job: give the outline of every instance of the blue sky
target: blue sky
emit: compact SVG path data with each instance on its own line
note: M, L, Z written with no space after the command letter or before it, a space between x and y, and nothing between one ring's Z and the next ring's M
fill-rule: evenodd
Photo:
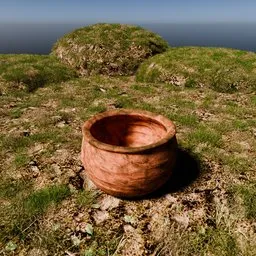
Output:
M254 0L200 0L129 0L125 1L119 0L31 0L0 0L0 23L75 23L106 22L127 22L131 23L156 22L189 23L204 23L227 22L256 22L256 1Z

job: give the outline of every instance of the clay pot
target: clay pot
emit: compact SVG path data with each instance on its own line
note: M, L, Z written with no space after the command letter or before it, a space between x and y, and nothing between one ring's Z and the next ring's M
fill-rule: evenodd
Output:
M138 197L153 192L163 185L170 177L176 158L176 152L177 144L175 135L176 131L175 126L171 121L164 117L147 111L133 110L112 110L96 115L84 123L83 127L82 156L81 158L87 174L97 187L109 194L120 197Z

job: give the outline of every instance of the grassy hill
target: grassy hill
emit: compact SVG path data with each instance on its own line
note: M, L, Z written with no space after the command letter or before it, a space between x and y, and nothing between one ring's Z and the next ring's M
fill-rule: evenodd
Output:
M255 157L256 139L256 95L249 83L244 82L242 87L231 94L212 90L213 86L179 86L171 81L153 79L151 73L146 71L153 61L156 68L162 57L157 56L142 65L137 75L142 82L137 82L134 76L113 77L103 76L77 77L75 72L48 56L0 55L0 245L0 252L4 255L160 255L256 255L255 232L256 208ZM147 110L162 114L174 121L177 126L177 137L180 148L177 167L171 181L158 193L137 201L118 199L107 195L96 189L86 178L80 161L81 133L81 126L86 119L99 112L115 108L135 108ZM238 76L246 80L254 79L253 62L246 58L254 54L237 51L184 48L170 50L167 54L175 53L170 59L171 67L188 79L190 72L192 81L211 81L210 76L211 72L203 69L212 68L209 64L217 65L216 59L220 58L219 66L229 68L230 58L245 70ZM181 55L188 56L194 52L196 58L185 59L182 67ZM227 54L227 62L223 61L223 51ZM194 65L193 73L187 69ZM225 82L230 77L221 76ZM85 189L81 178L85 179Z
M193 87L208 87L220 92L251 91L256 91L256 54L252 52L222 48L192 47L178 47L176 48L171 48L166 52L155 56L144 62L139 68L137 75L137 81L146 82L163 82L173 84L178 86Z

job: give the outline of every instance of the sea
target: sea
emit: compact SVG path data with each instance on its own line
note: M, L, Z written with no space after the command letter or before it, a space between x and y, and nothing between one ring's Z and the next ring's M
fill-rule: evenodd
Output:
M135 24L143 27L161 35L172 47L186 46L197 46L220 47L224 47L256 52L256 23L237 23L189 24L146 23L148 24ZM77 28L86 26L91 24L87 23L80 24L0 24L0 54L18 54L22 53L35 54L49 54L55 42L65 34L70 32Z

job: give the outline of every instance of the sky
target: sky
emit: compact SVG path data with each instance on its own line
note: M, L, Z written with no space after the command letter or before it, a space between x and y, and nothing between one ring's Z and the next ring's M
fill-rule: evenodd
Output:
M239 22L256 22L256 1L254 0L170 0L78 0L0 0L0 23L84 23L112 22L147 23L208 23L225 22L230 23Z

